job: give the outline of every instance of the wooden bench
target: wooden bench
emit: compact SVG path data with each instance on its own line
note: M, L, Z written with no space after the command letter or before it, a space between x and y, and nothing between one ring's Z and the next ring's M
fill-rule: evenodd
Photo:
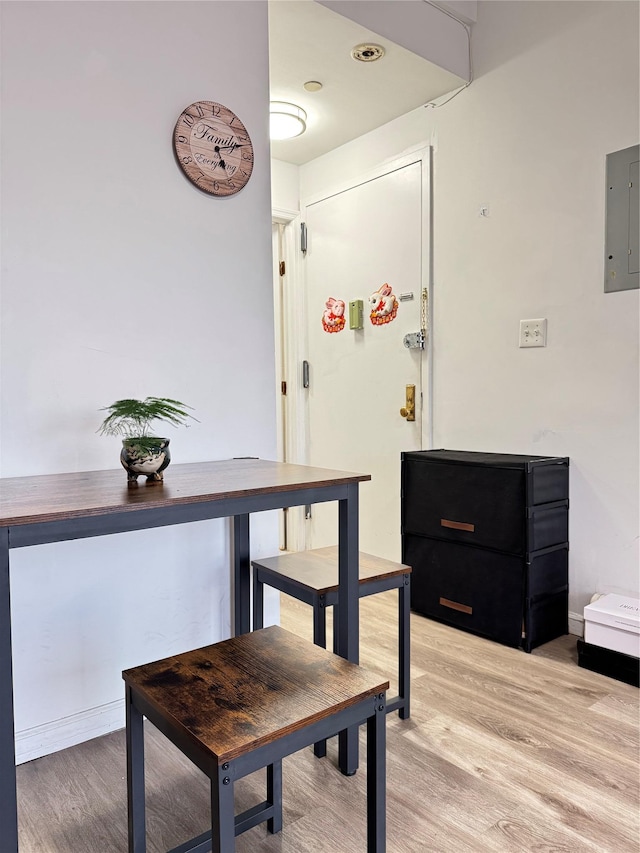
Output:
M338 607L338 555L336 545L324 548L280 555L252 561L253 570L253 630L263 628L264 608L264 584L268 585L313 607L313 640L318 645L326 648L326 608L330 606ZM363 597L395 588L399 589L398 684L398 695L387 702L387 713L397 710L401 719L408 719L410 715L410 587L411 567L361 552L359 556L359 597ZM313 748L318 757L326 756L326 743L317 742ZM333 648L336 649L336 613L334 609L334 633Z
M277 626L273 626L122 672L126 687L127 782L129 821L129 853L146 853L143 715L211 779L212 829L174 849L171 853L234 853L236 836L266 820L269 833L282 829L282 759L293 752L352 727L367 722L367 853L384 853L386 841L385 770L385 718L388 681ZM234 817L234 781L263 767L267 768L267 800Z

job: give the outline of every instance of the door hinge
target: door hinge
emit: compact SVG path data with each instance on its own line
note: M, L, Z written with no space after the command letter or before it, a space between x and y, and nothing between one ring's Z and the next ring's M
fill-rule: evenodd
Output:
M287 394L287 384L285 380L281 381L281 394L284 396L288 395Z
M307 249L307 240L308 238L306 222L302 222L300 226L301 231L300 238L300 248L302 253L306 255Z
M286 268L285 261L280 261L279 266L279 274L281 277L285 275Z

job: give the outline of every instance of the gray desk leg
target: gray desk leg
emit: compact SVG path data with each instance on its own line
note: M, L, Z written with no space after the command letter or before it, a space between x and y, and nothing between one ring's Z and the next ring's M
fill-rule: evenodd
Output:
M403 585L399 589L399 674L398 678L399 688L399 696L404 700L399 712L399 719L406 720L410 718L410 584L411 574L405 574Z
M380 694L379 699L375 704L375 714L367 720L367 853L385 853L386 847L386 699L384 694Z
M232 630L233 635L236 636L250 632L250 555L249 532L249 514L234 516L233 521L234 565L234 622Z
M11 631L9 560L9 530L3 527L0 531L0 832L3 853L13 853L18 850L17 804L15 758Z
M126 720L127 795L128 819L128 847L129 853L145 853L146 849L145 791L144 742L143 715L135 705L133 693L130 687L125 686Z
M333 616L338 619L337 638L337 652L343 657L354 663L359 663L359 550L358 505L359 501L358 482L347 486L347 498L339 501L339 535L338 554L339 576L339 612ZM344 775L354 775L358 766L358 728L354 727L339 734L339 766Z

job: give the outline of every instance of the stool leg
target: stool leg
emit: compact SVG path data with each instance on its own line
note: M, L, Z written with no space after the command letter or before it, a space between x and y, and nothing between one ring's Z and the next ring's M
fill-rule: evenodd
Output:
M385 694L380 694L375 701L375 712L367 721L367 853L385 853L386 849L386 707Z
M128 847L129 853L146 853L145 800L144 761L144 743L143 716L135 706L131 688L126 686L125 691L126 713L126 740L127 774L128 830Z
M313 606L313 643L326 649L326 608L324 604L324 596L315 596Z
M234 853L235 849L234 787L232 773L227 766L225 771L221 765L212 775L211 786L212 853Z
M267 766L267 800L274 808L274 817L267 820L267 828L270 833L277 833L281 831L283 823L282 816L282 762L281 760Z
M264 585L260 579L259 570L254 568L253 583L253 630L257 630L263 628L264 622Z
M324 602L324 596L315 596L313 606L313 643L326 649L326 608ZM318 758L326 757L326 740L322 740L314 743L314 755ZM334 647L335 645L335 637L334 639Z
M339 733L339 766L342 773L348 776L356 774L358 764L358 739L357 735L358 729L354 729L344 730ZM333 649L334 653L338 654L338 634L340 619L340 611L339 604L334 604L333 621L334 629L333 642L334 644Z
M407 720L410 716L410 578L410 574L405 574L403 586L399 587L399 636L398 640L399 646L399 696L404 701L398 711L400 719Z

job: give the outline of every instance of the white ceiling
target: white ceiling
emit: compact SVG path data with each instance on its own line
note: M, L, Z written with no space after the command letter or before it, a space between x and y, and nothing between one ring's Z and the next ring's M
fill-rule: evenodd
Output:
M463 81L453 74L311 0L269 0L270 60L270 99L292 102L306 110L308 118L306 132L296 139L272 142L272 156L286 162L301 165L431 100L459 87ZM362 42L373 42L385 47L386 55L376 62L364 63L352 60L351 49ZM302 85L311 80L322 82L323 89L309 94Z

